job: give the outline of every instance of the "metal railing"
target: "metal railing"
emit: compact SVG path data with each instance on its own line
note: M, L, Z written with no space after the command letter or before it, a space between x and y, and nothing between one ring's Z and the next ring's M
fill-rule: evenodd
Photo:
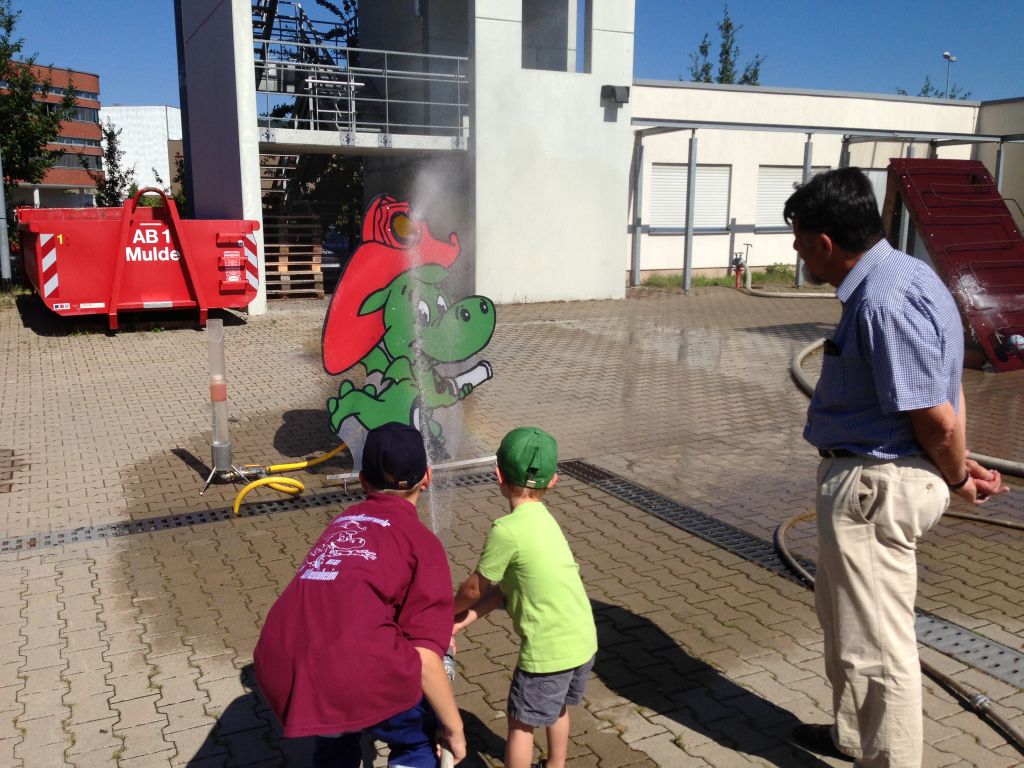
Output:
M411 134L451 136L457 140L464 138L469 93L468 58L351 47L332 37L332 25L310 20L300 6L280 1L270 29L254 40L259 124L261 128L285 128L342 132L350 144L356 133L380 133L382 146L387 144L391 134Z

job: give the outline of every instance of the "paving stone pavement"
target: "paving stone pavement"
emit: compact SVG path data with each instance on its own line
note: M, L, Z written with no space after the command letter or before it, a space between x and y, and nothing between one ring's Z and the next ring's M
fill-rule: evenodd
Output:
M259 766L309 764L307 740L285 740L251 683L251 655L264 615L336 508L321 507L0 555L0 765ZM486 353L496 375L465 402L459 457L487 455L510 426L534 422L558 436L562 458L581 458L762 538L812 502L815 456L800 437L806 400L788 377L792 352L827 333L839 315L835 300L759 299L725 289L699 289L686 297L665 291L635 290L627 300L499 307L497 332ZM574 712L570 765L583 766L841 766L794 749L784 739L792 723L825 720L831 698L822 674L821 639L808 590L572 478L565 477L547 498L572 542L598 621L601 649L585 703ZM62 325L23 298L14 309L0 310L4 386L0 392L0 538L227 506L239 489L223 484L198 497L209 455L206 338L184 318L140 319L112 338L97 320ZM318 365L324 302L276 302L266 316L228 323L226 335L234 453L239 462L270 463L292 460L338 444L327 432L324 402L338 386ZM921 546L919 606L1020 651L1024 549L1016 531L948 519ZM456 690L471 738L469 766L501 766L504 701L517 646L506 616L494 615L472 626L461 641ZM997 766L1020 765L1022 754L932 682L925 682L926 766ZM974 450L1024 461L1021 374L965 373ZM505 511L493 485L435 489L420 507L425 521L439 520L456 581L472 569L491 520ZM1024 692L926 648L922 655L956 678L986 693L1018 728L1024 726ZM985 514L1022 521L1024 485L982 509ZM350 464L341 457L299 476L314 493ZM814 559L813 525L801 524L790 533L795 553ZM249 499L275 497L262 488Z

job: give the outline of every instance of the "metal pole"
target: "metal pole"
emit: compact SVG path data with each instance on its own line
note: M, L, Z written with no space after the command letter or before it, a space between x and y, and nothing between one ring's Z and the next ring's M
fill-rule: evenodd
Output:
M948 51L944 51L942 55L947 62L947 68L946 83L944 97L948 99L949 95L949 90L950 70L951 64L957 60L957 57Z
M5 291L10 291L12 281L11 260L10 256L6 201L3 183L2 158L0 158L0 286Z
M682 287L684 294L689 294L691 287L691 277L693 250L695 183L697 152L697 145L696 130L691 128L691 136L689 142L689 151L686 204L686 223L684 247L684 266Z
M900 229L898 247L903 252L908 253L909 227L909 211L905 201L903 201L900 220ZM907 151L907 158L914 158L914 146L912 141L908 146Z
M811 177L812 173L813 147L813 134L807 133L804 149L804 153L802 175L802 184L807 184ZM804 283L801 260L798 255L796 262L795 270L796 274L796 285L798 289L803 287ZM749 263L747 267L749 271Z
M998 192L1002 193L1002 187L1004 172L1004 162L1005 158L1004 147L1004 141L999 141L997 148L996 168L995 179Z
M734 265L733 259L736 254L735 240L736 230L736 218L731 216L728 228L729 232L729 239L727 261L727 274L733 269Z
M644 155L643 136L637 135L635 142L634 196L631 269L630 274L630 286L635 287L639 285L640 281L641 241L643 169Z
M844 135L842 141L839 163L839 168L846 168L850 166L850 135Z

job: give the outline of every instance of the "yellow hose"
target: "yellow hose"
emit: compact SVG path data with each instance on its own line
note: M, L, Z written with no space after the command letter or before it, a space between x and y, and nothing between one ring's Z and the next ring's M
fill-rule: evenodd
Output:
M235 516L239 516L239 509L245 495L251 490L257 487L266 486L274 490L292 495L299 495L305 488L302 482L293 478L281 476L271 476L258 479L247 484L237 495L233 505L233 512ZM297 462L259 467L260 470L269 473L291 471L308 468L324 462L335 456L346 448L346 443L341 443L333 449L318 457ZM245 465L254 468L259 465Z
M346 448L346 443L341 443L333 449L322 455L316 458L297 462L283 464L273 465L266 467L266 472L283 472L304 469L323 463L336 455Z
M239 509L243 498L249 491L257 487L263 486L267 486L275 490L293 495L297 495L305 489L304 483L294 478L279 476L263 478L253 481L246 485L237 495L233 505L233 512L235 516L239 516Z

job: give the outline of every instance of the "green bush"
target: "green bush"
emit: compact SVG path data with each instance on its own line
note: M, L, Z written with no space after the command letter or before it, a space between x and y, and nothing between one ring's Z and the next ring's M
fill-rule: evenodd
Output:
M683 278L682 273L663 275L652 275L644 279L642 285L646 287L665 288L674 288L681 289ZM691 279L691 287L728 286L734 285L735 278L731 276L715 277L708 277L694 274Z
M786 283L790 284L795 283L796 279L795 269L792 264L778 263L774 263L765 268L764 272L755 271L751 277L758 277L760 274L762 282L779 283Z

